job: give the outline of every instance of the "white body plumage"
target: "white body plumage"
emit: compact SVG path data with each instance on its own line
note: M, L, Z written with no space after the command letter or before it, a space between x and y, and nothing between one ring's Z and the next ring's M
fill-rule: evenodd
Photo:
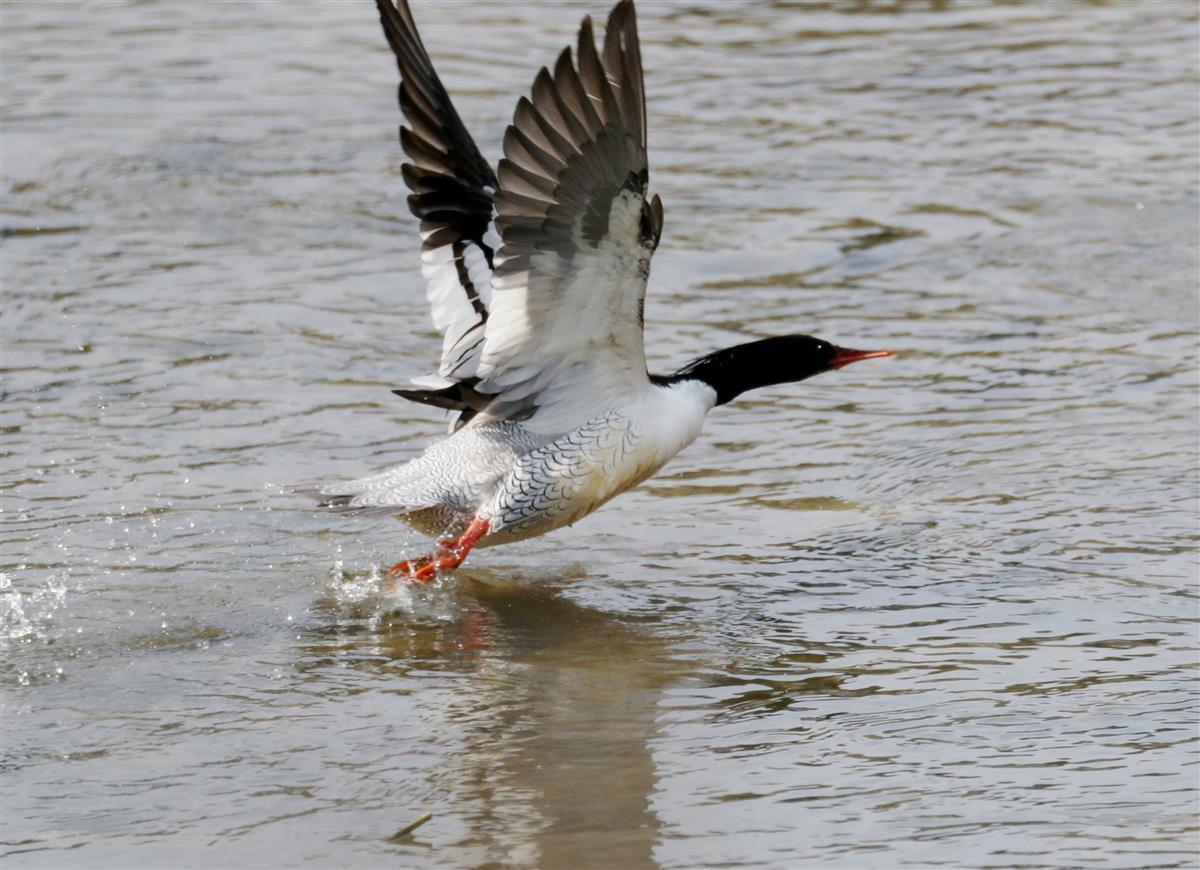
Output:
M352 513L393 514L428 535L457 535L477 516L490 524L478 547L523 540L574 523L616 496L650 477L699 435L705 416L717 399L712 388L698 381L684 381L667 386L649 384L634 398L556 436L538 434L517 422L472 422L448 438L434 443L418 458L379 474L335 487L345 500L340 506Z

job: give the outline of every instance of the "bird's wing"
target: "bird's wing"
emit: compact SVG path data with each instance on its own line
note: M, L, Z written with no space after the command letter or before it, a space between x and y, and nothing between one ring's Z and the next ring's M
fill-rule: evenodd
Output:
M411 191L407 204L420 221L422 270L435 325L444 337L438 377L422 379L420 385L437 389L474 375L481 352L490 299L493 258L500 241L493 223L497 180L458 115L425 50L406 1L376 0L385 36L396 57L401 77L398 100L408 126L400 126L400 142L411 162L402 165L403 178Z
M661 233L663 211L659 198L646 199L648 176L643 76L633 2L622 0L609 15L602 52L597 53L590 19L583 19L574 64L569 47L563 51L551 72L544 67L535 79L531 99L521 98L505 137L496 204L501 244L495 260L491 314L487 324L476 390L494 397L486 409L487 416L514 418L545 414L571 404L585 409L629 395L647 382L643 340L643 305L650 260Z

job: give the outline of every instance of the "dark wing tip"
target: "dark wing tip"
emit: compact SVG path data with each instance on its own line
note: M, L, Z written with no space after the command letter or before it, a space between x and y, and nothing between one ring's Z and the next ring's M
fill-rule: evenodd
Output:
M584 17L579 29L574 64L569 46L559 53L552 70L542 66L535 77L529 97L520 96L504 139L504 157L499 170L501 189L496 198L498 217L496 225L506 250L505 261L535 250L552 235L561 242L574 244L567 223L584 219L583 237L596 244L607 228L611 202L632 177L637 192L644 197L647 180L646 119L643 78L633 1L623 0L611 9L600 50L595 44L591 18ZM643 243L655 244L661 231L662 206L643 201L644 213Z
M408 400L456 411L478 410L486 406L491 397L477 392L474 388L479 382L477 378L469 377L445 387L438 389L408 388L392 389L392 393Z
M457 392L457 385L439 390L415 389L393 389L391 393L411 401L451 410L463 411L467 408L466 403L462 401Z
M399 99L401 109L413 132L423 140L427 151L431 148L442 153L440 171L455 175L470 187L496 187L496 180L491 167L483 157L459 116L426 51L406 0L376 0L385 37L395 57L401 76Z

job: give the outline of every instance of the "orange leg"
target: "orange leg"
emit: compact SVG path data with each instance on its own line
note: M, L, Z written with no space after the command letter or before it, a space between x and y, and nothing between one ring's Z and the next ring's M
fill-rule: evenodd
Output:
M429 582L440 572L457 568L465 559L472 548L480 538L487 534L489 527L489 522L476 516L462 535L456 540L439 542L439 546L445 555L435 554L410 561L399 562L390 569L392 575L406 575L419 582Z

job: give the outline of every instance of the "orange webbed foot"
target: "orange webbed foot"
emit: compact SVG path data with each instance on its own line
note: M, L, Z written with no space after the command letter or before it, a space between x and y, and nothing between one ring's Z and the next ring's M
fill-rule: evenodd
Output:
M475 517L465 532L457 539L438 542L443 554L435 554L408 561L401 561L392 566L388 573L395 578L406 577L413 581L424 583L432 581L440 572L452 570L460 566L477 541L487 533L489 526L488 521Z
M432 556L426 556L417 559L401 561L390 567L388 574L394 577L403 576L415 577L417 571L433 562L438 557Z

